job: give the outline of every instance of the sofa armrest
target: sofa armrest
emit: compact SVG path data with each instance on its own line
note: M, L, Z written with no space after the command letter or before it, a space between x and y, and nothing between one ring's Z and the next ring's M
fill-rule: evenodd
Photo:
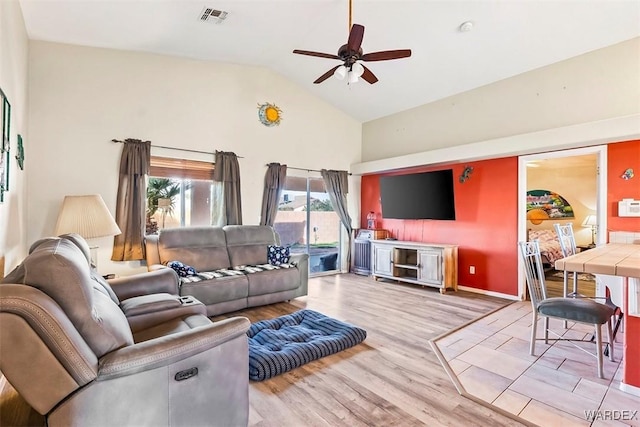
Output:
M161 263L158 245L159 241L159 234L153 234L151 235L145 235L144 239L145 247L145 258L148 269L152 265Z
M249 319L242 317L234 317L208 325L173 334L160 337L116 350L102 357L99 361L98 381L111 379L131 375L169 365L197 354L222 345L227 342L242 336L247 340L246 333L250 326Z
M300 263L305 262L308 264L309 254L305 253L294 253L296 254L291 254L290 257L289 262L293 264L299 265Z
M179 295L179 280L177 274L171 268L164 268L156 270L120 278L107 280L108 282L119 299L121 301L138 296L160 293L167 293L175 295Z
M309 265L309 255L306 253L299 253L290 255L290 263L295 264L299 270L300 280L300 285L297 289L296 296L303 296L308 294L308 287Z
M192 296L184 296L172 295L164 293L153 294L130 298L121 302L120 306L126 317L133 334L176 318L200 314L206 317L206 309L203 303L202 303Z

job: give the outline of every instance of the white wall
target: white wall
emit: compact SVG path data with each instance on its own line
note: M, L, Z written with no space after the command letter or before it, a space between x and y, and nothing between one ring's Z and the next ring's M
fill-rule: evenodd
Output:
M34 153L28 149L31 143L27 130L27 87L28 41L20 7L17 1L9 0L1 0L0 5L0 86L11 104L11 128L10 142L11 146L9 166L9 192L5 193L4 203L0 203L0 277L19 263L26 251L26 204L27 197L26 172L19 169L15 158L18 134L22 135L26 151L25 169L29 169L31 159L28 157Z
M497 151L513 151L512 141L505 137L530 133L549 129L566 128L573 125L632 115L640 114L640 37L579 56L457 95L363 124L363 162L371 162L376 170L384 170L387 163L394 168L412 166L415 159L408 155L503 138L494 145L503 144ZM468 150L482 154L482 143L469 146ZM398 156L408 156L392 162L387 160ZM445 158L439 159L434 156L434 161L451 161ZM489 157L497 157L495 153L490 153Z
M244 223L257 223L266 162L277 161L304 168L356 169L361 160L383 159L372 168L382 171L390 161L397 167L416 161L420 164L433 163L420 158L394 161L393 157L411 153L430 153L427 158L437 158L438 147L449 147L474 142L472 152L488 139L562 127L563 132L556 132L554 144L559 147L558 136L571 135L571 124L589 122L598 124L610 118L640 114L640 38L638 38L414 109L364 124L362 130L359 123L277 75L261 68L203 62L156 55L30 41L29 50L29 132L26 139L26 174L30 183L26 224L20 224L25 208L10 201L0 207L0 220L7 224L10 210L21 231L14 233L13 221L0 231L0 251L10 253L5 271L13 267L24 255L25 247L39 237L52 234L58 210L64 194L100 193L113 212L117 182L116 171L122 146L107 142L113 138L137 138L151 140L153 144L184 147L200 150L235 151L241 158ZM9 32L14 39L8 49L26 54L26 37L16 1L1 2L3 53ZM257 104L272 101L283 109L283 124L269 129L257 122ZM109 265L111 239L102 239L100 255L100 271L121 272L137 265ZM355 177L350 184L350 214L358 222L360 183ZM509 153L515 140L504 138L490 145L494 153ZM19 53L16 60L1 55L3 89L7 65L12 68L21 63ZM608 133L608 122L597 128L598 137ZM631 117L622 128L636 128L638 121ZM13 167L12 186L25 185L16 175ZM21 70L12 79L26 77L26 58ZM534 146L535 133L521 141ZM16 22L20 23L17 40L14 35ZM176 154L155 149L154 154ZM26 91L26 84L12 83Z
M53 234L59 207L65 195L100 193L111 211L115 210L117 187L117 171L122 145L108 142L112 139L136 138L151 141L153 145L177 147L206 151L222 150L235 152L240 157L243 213L244 224L258 224L266 163L278 162L301 168L349 170L350 164L360 160L361 142L361 124L278 75L263 68L206 62L158 55L30 41L30 146L39 153L29 160L29 181L39 184L30 188L27 242ZM139 263L110 263L112 240L107 238L95 242L101 247L98 255L100 272L128 273L140 269ZM258 103L273 102L283 110L281 126L266 127L257 120ZM358 219L359 192L351 191L349 202L352 217ZM153 149L152 154L182 156L181 152ZM213 160L213 156L183 154L185 158Z

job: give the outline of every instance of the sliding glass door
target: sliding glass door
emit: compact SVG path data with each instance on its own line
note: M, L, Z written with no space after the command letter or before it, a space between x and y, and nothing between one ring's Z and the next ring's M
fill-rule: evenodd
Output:
M340 271L341 225L339 217L333 209L322 178L288 176L284 190L280 200L278 212L275 220L274 227L279 234L283 245L290 246L292 253L309 253L310 275L315 275Z

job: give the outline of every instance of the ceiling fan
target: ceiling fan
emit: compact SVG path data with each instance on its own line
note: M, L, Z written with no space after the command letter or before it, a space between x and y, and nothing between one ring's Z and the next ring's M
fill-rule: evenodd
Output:
M348 83L356 83L360 77L372 85L377 82L378 78L365 66L361 62L381 61L411 57L411 49L381 51L363 54L361 46L364 34L365 26L357 24L352 24L352 0L349 0L349 34L347 43L338 49L337 55L318 52L294 49L293 53L298 54L340 60L344 64L335 66L322 75L312 83L317 84L321 83L332 75L341 80L348 76Z

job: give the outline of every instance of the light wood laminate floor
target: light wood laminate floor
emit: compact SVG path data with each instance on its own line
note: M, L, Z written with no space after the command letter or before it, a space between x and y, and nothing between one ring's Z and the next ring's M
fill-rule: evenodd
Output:
M440 294L437 289L373 280L367 277L350 274L312 278L309 282L309 295L289 302L249 309L216 318L244 315L253 321L280 316L304 308L312 309L364 328L368 335L364 342L343 352L318 360L267 381L250 383L250 410L249 425L259 427L320 426L517 426L521 424L499 412L460 395L438 360L429 343L431 339L509 303L505 300L462 291ZM0 426L42 425L42 418L31 410L4 379L0 379Z

